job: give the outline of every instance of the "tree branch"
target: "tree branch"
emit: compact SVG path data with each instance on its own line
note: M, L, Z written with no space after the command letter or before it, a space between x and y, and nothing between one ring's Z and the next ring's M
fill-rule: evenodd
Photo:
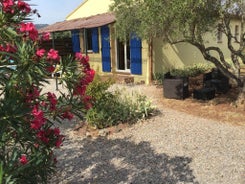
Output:
M222 64L225 63L226 63L224 57L224 56L221 50L217 47L211 47L205 48L205 46L204 45L197 42L190 42L190 44L191 44L198 48L201 52L204 58L205 59L213 63L223 74L229 78L230 78L236 81L239 86L242 86L242 80L237 76L231 72L225 67L227 66ZM218 53L220 60L210 54L210 51L214 51Z

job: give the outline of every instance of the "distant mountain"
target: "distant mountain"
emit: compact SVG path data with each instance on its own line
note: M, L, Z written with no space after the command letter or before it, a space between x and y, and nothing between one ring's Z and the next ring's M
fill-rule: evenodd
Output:
M35 24L36 28L36 29L40 29L45 27L49 25L50 24Z

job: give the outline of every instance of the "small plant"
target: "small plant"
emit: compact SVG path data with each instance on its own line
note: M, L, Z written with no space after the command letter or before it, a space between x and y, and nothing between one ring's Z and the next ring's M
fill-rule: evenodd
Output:
M157 83L155 84L161 85L163 81L164 75L164 73L158 72L153 74L153 80Z
M102 82L97 76L94 81L88 86L87 95L91 96L93 104L91 108L87 112L85 116L86 120L90 126L95 127L99 129L117 125L120 123L133 123L140 119L146 118L151 115L154 109L151 105L150 101L147 100L146 96L136 93L129 94L127 93L122 93L122 89L109 90L109 86L110 88L112 84L111 80Z

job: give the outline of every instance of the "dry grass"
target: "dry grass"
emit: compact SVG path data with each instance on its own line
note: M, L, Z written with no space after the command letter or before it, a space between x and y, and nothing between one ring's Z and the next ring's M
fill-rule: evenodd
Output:
M163 97L163 91L161 86L159 87L155 87L154 94L155 97L159 96L158 101L158 103L173 109L197 116L209 119L211 119L219 121L223 123L229 123L234 125L245 126L245 103L241 106L237 107L234 102L235 102L237 94L238 94L238 89L236 88L231 89L228 93L224 94L217 95L214 99L207 101L197 100L192 98L192 96L184 100L167 99Z

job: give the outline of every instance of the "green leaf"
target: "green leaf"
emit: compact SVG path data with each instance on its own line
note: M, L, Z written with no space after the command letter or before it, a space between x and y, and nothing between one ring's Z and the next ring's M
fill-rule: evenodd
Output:
M0 165L0 184L4 183L3 182L4 171L3 168L3 162L1 160Z

